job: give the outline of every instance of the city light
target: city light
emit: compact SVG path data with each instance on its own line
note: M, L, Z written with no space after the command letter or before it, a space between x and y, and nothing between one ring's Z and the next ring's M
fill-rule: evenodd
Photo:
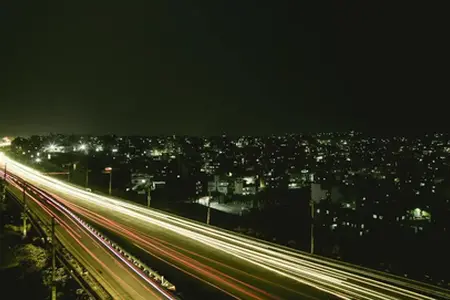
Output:
M6 158L12 172L34 184L69 199L78 205L88 204L91 208L97 207L123 217L157 226L203 245L235 257L238 259L291 279L300 283L308 285L343 299L357 298L366 299L395 299L399 298L408 299L434 299L409 289L413 283L393 281L401 286L391 284L390 278L385 275L379 275L363 269L359 269L314 257L271 244L271 246L261 241L241 236L181 218L156 211L145 209L138 205L90 193L41 174L30 168ZM414 286L414 290L421 290L421 287Z
M335 136L326 134L290 135L276 135L269 137L232 137L222 140L208 137L198 140L188 137L156 137L78 136L43 136L22 139L7 153L36 168L39 157L44 161L43 151L50 141L62 145L60 149L70 155L51 154L54 166L78 165L77 171L70 169L57 179L71 181L70 186L44 178L16 164L8 167L10 172L43 189L83 218L88 219L96 214L96 220L108 228L111 220L135 233L132 242L140 241L139 245L152 255L157 251L161 257L211 282L216 275L222 278L219 286L228 292L238 287L225 283L233 273L213 273L232 265L256 274L264 270L269 280L283 285L294 280L300 289L306 284L348 299L423 299L421 293L432 295L423 283L411 282L409 278L441 285L445 270L432 260L429 265L417 265L413 271L405 262L379 255L393 249L419 255L413 244L424 244L426 236L434 231L442 236L443 214L433 213L433 223L430 213L449 205L445 192L448 188L448 155L441 149L448 141L422 140L421 145L407 139L401 140L358 137L343 133ZM196 207L200 214L198 221L218 227L211 227L156 210L148 210L133 204L141 200L149 207L152 200L170 198L187 204L172 210L174 214L183 215L188 207ZM101 191L86 193L73 189L75 184L83 185L85 192L91 178L93 189L97 177L106 183L97 187L117 197L127 188L130 201L100 196ZM222 224L217 212L239 215L245 225L232 229L240 234L219 229ZM180 258L182 251L218 258L219 264L195 262L196 270ZM355 264L361 259L368 266L383 264L383 273L317 256L323 255ZM177 258L168 256L160 249L154 250L158 242L173 244ZM95 151L79 153L78 144L97 150L103 143L109 152L99 156ZM148 186L168 181L170 185L159 187L155 194L146 193ZM41 164L44 175L56 175L47 164ZM95 171L101 163L110 184ZM377 234L382 227L390 245L383 244L383 238ZM356 244L361 257L349 255ZM251 285L247 278L237 275L235 279ZM130 239L129 233L116 228L126 240ZM309 251L313 256L280 245ZM234 147L237 140L242 140L242 149ZM211 141L211 148L204 148L203 141ZM432 249L424 251L422 255L433 256ZM251 237L265 238L275 243L264 242ZM310 226L301 236L294 233ZM112 164L121 171L114 176ZM348 243L342 243L342 236L348 237ZM402 236L407 236L408 240L401 244ZM421 295L407 294L406 289ZM426 172L413 172L415 167ZM121 155L110 153L120 149ZM405 158L409 166L400 164ZM391 273L401 277L398 282ZM258 282L255 287L266 289ZM94 171L91 176L88 171L91 167ZM380 288L380 282L389 284ZM329 238L322 238L326 231ZM304 245L309 238L311 245ZM270 282L267 289L273 290Z
M3 137L0 141L0 147L6 147L11 146L12 141L11 140L11 139L7 137Z
M45 152L54 153L60 153L64 152L65 148L66 147L60 146L54 143L50 143L49 145L43 148L44 153Z

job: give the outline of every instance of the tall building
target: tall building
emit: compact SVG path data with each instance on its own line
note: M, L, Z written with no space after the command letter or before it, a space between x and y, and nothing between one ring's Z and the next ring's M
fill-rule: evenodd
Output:
M238 178L237 180L236 178L234 185L235 183L234 188L234 194L241 195L243 194L244 184L244 182L242 178Z
M311 200L315 202L316 203L318 203L328 197L328 191L323 189L322 190L321 184L317 183L312 183L311 186Z
M218 192L222 194L227 195L228 193L229 184L228 181L220 179L220 176L216 175L215 175L213 181L208 182L208 192Z

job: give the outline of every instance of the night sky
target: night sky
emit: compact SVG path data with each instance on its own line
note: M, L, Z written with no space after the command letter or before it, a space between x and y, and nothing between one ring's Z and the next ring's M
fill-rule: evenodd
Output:
M447 18L440 7L413 7L362 1L224 1L214 0L197 2L173 0L155 1L57 1L44 5L45 1L1 0L0 8L0 134L19 135L53 132L69 133L164 134L268 134L286 132L326 131L354 129L381 132L430 129L448 131L450 124L448 81L449 75Z

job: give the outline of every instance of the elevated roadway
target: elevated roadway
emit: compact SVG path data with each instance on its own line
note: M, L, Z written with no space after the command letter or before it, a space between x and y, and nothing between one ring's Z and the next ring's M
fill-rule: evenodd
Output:
M56 237L66 249L96 280L107 292L97 294L103 299L178 299L155 282L149 282L150 280L139 274L138 268L127 261L120 258L121 254L117 251L109 246L105 241L98 237L86 223L82 222L64 206L57 202L47 197L31 185L27 185L25 191L27 207L37 216L39 220L45 224L50 224L52 217L55 217L56 224L55 231ZM9 189L16 198L23 202L23 185L16 181L8 179Z
M273 244L250 238L172 215L140 206L123 200L94 194L45 176L30 168L4 157L10 172L51 194L54 198L84 218L111 230L149 255L167 263L205 284L212 286L231 298L246 299L330 299L334 298L347 299L450 299L448 290L422 283L310 255Z

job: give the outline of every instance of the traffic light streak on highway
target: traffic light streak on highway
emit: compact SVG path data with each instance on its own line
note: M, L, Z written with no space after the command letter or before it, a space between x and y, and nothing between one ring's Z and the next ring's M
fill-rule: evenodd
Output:
M142 223L153 224L189 239L200 243L208 247L224 252L246 262L312 287L343 299L435 299L426 295L435 290L428 285L399 279L394 276L388 276L375 272L310 256L294 251L214 228L171 215L152 210L127 202L90 193L41 174L4 156L4 160L8 163L8 170L12 173L51 193L56 194L69 202L85 203L89 208L96 207L108 210L113 213L132 220L137 228ZM136 236L141 237L140 246L148 250L155 245L157 240L150 240L137 231ZM129 235L131 232L120 226L116 232ZM449 300L448 293L436 290L436 294ZM191 268L198 268L194 264ZM203 267L206 271L211 269ZM192 262L186 260L187 264Z
M133 289L119 275L110 270L108 266L105 264L81 241L82 237L74 228L90 233L87 236L97 243L102 245L109 250L108 254L115 259L117 259L127 266L122 268L122 270L131 274L130 270L141 278L159 293L159 296L151 289L143 284L144 289L150 294L152 299L177 299L165 290L157 283L148 278L143 272L134 265L125 259L122 254L117 251L96 234L93 229L83 222L75 215L61 204L32 186L27 186L27 190L25 191L27 198L32 200L36 204L51 217L54 217L56 221L73 239L81 247L106 270L110 272L117 282L119 282L130 289ZM8 182L21 191L23 191L23 187L14 180L8 180ZM44 205L36 196L39 196L40 199L45 199L46 203L54 208L57 213L53 212ZM73 224L69 225L58 213L63 215ZM140 299L148 299L146 295L141 295ZM114 290L114 286L112 284L109 288ZM116 291L115 294L117 295L120 293Z
M180 251L175 251L170 247L177 248L183 252L187 252L194 257L201 255L174 245L167 246L167 242L149 236L144 233L129 227L121 225L117 223L69 202L56 196L60 202L61 201L75 212L82 216L91 220L96 224L100 224L117 234L130 237L134 242L134 244L153 256L160 257L162 254L180 262L192 269L194 269L208 278L213 278L232 288L241 292L254 299L261 299L259 296L247 291L240 287L241 285L262 295L266 298L275 299L280 299L272 295L267 292L230 276L181 253ZM234 269L235 272L241 272L258 280L268 282L267 280L257 277L238 269ZM222 264L212 259L202 256L202 259L212 262L214 264ZM192 275L188 270L177 268ZM231 266L223 265L225 268L233 269ZM223 290L221 290L231 296L236 297ZM217 285L213 287L220 289ZM235 281L238 285L234 284Z
M121 234L126 234L133 238L136 246L146 251L150 248L143 248L146 246L152 247L153 246L161 247L170 251L174 248L178 250L176 255L180 255L188 259L192 257L198 257L209 262L213 265L219 265L226 269L232 270L233 272L245 274L247 276L268 284L276 285L283 289L288 289L290 292L295 293L302 294L286 287L249 273L225 264L219 261L201 255L197 253L173 244L158 238L150 236L143 232L127 226L119 224L95 213L89 211L72 203L68 203L66 200L60 199L62 201L73 210L96 223L106 226L115 232ZM277 298L265 292L240 281L238 281L246 286L263 293L272 298ZM216 270L204 264L199 264L200 267L215 272ZM223 276L232 280L236 280L223 272L218 272ZM188 253L190 257L185 256L181 253Z

